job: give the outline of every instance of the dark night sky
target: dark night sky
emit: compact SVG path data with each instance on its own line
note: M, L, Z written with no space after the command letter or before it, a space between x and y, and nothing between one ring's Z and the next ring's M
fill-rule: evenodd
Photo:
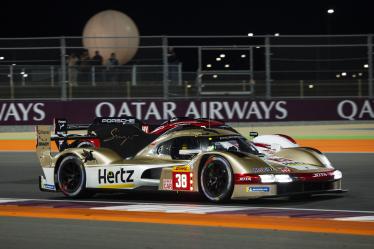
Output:
M112 9L121 11L130 16L138 26L141 35L246 35L249 31L258 34L272 34L276 32L283 34L327 34L329 22L331 26L330 33L335 34L355 34L374 33L374 1L345 1L341 0L331 1L249 1L212 1L176 0L172 1L136 0L85 0L62 0L58 1L50 0L14 1L2 1L0 20L1 30L1 37L58 36L66 36L81 35L84 25L89 18L101 10ZM328 17L326 12L327 8L335 8L335 13Z

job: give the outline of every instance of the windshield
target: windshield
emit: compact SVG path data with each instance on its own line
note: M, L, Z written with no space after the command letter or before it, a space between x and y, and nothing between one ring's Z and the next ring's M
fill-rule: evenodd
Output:
M219 140L217 139L218 140L209 139L207 150L210 151L218 150L231 151L235 152L235 151L248 153L255 154L259 154L258 150L256 149L252 143L243 138L238 137L236 138L230 138L226 139L222 136Z

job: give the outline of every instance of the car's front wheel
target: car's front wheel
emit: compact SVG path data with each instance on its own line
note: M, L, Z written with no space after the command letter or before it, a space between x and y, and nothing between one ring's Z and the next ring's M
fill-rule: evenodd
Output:
M60 189L65 196L72 197L87 197L92 194L86 189L86 175L85 170L83 164L80 159L75 156L68 156L62 160L58 168L57 173L57 181Z
M231 166L228 161L224 158L220 156L215 155L209 157L202 166L200 177L200 192L209 200L213 202L224 202L230 199L234 188L233 171Z

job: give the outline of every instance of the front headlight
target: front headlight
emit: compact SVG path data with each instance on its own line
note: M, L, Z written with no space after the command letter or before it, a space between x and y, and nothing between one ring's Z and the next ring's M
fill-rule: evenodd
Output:
M279 175L275 175L275 181L281 183L287 183L292 182L292 177L291 179L290 175L285 174L281 174Z
M272 183L276 182L281 183L287 183L292 182L292 177L291 179L290 175L285 174L281 174L277 175L267 174L269 175L259 175L262 183Z
M268 175L259 175L262 183L274 183L275 181L275 176L270 174Z
M333 172L334 178L334 180L337 180L342 178L342 172L338 170L336 170Z

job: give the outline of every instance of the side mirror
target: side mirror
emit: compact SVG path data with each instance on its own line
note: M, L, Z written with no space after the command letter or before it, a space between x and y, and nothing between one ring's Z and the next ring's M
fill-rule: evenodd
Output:
M258 136L258 132L251 132L250 131L249 136L254 138Z
M181 149L180 151L179 149L179 154L182 155L194 155L199 153L203 150L199 149Z

